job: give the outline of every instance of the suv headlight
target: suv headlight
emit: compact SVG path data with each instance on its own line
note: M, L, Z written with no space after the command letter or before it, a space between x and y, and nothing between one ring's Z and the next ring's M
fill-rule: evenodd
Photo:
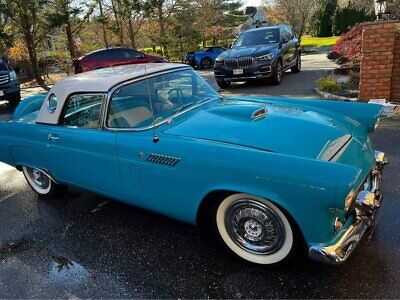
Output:
M265 60L272 60L274 57L275 56L274 53L270 53L268 54L256 57L255 58L256 61Z
M11 71L10 74L10 80L16 80L17 78L16 72L15 71Z
M215 59L215 63L223 63L223 59L222 58L218 58L218 57Z

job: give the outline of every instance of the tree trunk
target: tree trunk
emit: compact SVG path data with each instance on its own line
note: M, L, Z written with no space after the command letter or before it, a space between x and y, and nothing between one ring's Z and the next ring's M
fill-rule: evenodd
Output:
M71 25L69 21L68 21L66 25L66 31L68 47L70 53L71 59L77 58L76 57L76 53L74 40L73 39Z
M40 74L39 66L37 56L36 50L35 48L33 36L31 35L30 28L24 28L24 35L26 44L28 51L30 62L32 67L32 71L36 81L40 86L47 90L48 90L48 88L45 84L45 83Z
M120 45L121 46L123 46L124 40L123 34L122 23L120 19L119 18L118 7L119 3L116 3L116 0L111 0L112 7L115 20L116 24L116 30L119 37Z
M134 30L133 25L132 18L130 17L128 21L128 29L131 42L131 45L133 49L136 49L136 43Z
M102 27L103 39L105 47L106 48L110 47L109 46L109 45L106 32L104 21L103 7L102 0L98 0L100 12L101 17L102 21Z
M167 57L168 58L169 56L168 51L168 47L166 41L165 22L165 21L162 9L162 5L161 4L158 8L158 18L160 29L160 35L161 47L163 52L163 56Z

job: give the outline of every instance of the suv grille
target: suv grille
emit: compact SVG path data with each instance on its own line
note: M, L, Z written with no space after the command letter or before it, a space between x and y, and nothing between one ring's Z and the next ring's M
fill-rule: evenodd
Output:
M254 64L254 58L252 57L243 57L237 59L233 58L225 59L224 61L225 67L234 69L237 68L247 68Z
M0 75L0 85L1 85L5 84L9 82L9 75L7 74L3 74L5 75Z

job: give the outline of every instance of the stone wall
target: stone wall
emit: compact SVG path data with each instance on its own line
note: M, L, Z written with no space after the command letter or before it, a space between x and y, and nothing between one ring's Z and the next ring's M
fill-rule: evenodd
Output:
M360 80L360 92L359 97L361 101L368 101L372 99L385 99L390 101L397 100L400 94L399 78L400 68L399 60L400 50L400 43L399 24L395 22L390 21L388 22L373 22L364 24L363 35L362 54Z

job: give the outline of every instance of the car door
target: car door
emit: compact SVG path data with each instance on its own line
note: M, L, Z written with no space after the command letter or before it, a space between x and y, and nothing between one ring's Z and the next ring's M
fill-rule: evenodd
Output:
M287 28L287 33L290 40L289 44L290 50L289 48L290 56L290 65L292 66L296 64L297 52L298 45L298 41L292 28L288 27Z
M281 51L281 55L283 59L284 67L285 69L290 63L290 58L291 60L290 53L290 47L289 38L287 32L284 27L281 27L280 30Z
M54 126L49 129L48 134L47 152L46 155L51 174L57 179L63 183L74 185L113 197L120 198L122 189L121 184L117 161L116 144L116 134L113 132L102 130L100 124L103 101L106 95L97 93L83 93L81 94L72 94L67 100L60 119L59 126Z

